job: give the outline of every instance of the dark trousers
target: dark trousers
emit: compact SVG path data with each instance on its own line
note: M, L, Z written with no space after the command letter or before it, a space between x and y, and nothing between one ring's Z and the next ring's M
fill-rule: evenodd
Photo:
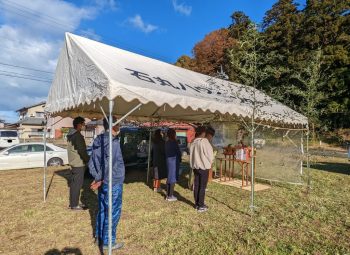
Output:
M83 185L84 177L85 167L72 167L71 171L70 182L70 186L69 184L70 190L70 207L75 207L79 205L80 191Z
M195 205L200 207L204 206L205 192L207 186L208 180L209 170L195 169L193 169L194 175L194 195Z
M98 195L98 211L96 219L96 236L101 244L108 245L108 206L109 208L108 185L104 184L99 188ZM118 223L120 219L122 207L123 184L116 184L112 186L112 244L114 245L116 242L116 231Z
M167 195L168 197L172 197L174 192L175 183L170 183L172 184L167 184Z

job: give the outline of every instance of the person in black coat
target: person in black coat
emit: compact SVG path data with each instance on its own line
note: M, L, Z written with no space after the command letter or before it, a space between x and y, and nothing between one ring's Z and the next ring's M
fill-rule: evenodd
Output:
M162 136L161 131L159 128L157 131L156 129L154 136L152 140L152 154L153 174L154 174L153 179L153 187L155 192L161 192L160 184L162 179L166 178L167 176L166 160L165 153L165 142Z

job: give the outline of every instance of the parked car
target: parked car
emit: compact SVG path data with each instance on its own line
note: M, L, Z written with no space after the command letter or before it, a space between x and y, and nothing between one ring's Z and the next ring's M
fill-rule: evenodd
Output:
M188 147L187 138L186 136L177 136L177 141L179 145L179 146L182 156L186 156L189 155L189 151Z
M9 147L13 145L19 144L19 139L17 131L13 130L0 130L0 148L5 148Z
M20 143L22 144L15 145L1 151L0 152L0 170L21 169L25 168L29 168L42 167L44 158L44 143ZM48 142L46 147L47 153L47 166L56 166L68 164L68 159L67 150L63 148L54 145Z

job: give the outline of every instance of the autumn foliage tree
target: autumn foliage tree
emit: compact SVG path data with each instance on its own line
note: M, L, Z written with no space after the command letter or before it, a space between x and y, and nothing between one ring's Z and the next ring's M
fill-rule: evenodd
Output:
M212 32L205 36L203 40L197 43L193 49L194 59L187 56L183 56L178 59L175 65L192 70L205 74L212 75L219 71L221 66L225 66L225 57L227 50L233 46L236 42L229 34L229 29L220 29Z

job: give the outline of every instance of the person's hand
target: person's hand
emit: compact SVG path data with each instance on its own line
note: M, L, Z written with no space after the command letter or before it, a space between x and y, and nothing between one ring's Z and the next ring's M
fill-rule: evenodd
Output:
M90 188L95 191L96 190L101 186L102 182L103 181L97 181L96 183L95 179L90 185Z

